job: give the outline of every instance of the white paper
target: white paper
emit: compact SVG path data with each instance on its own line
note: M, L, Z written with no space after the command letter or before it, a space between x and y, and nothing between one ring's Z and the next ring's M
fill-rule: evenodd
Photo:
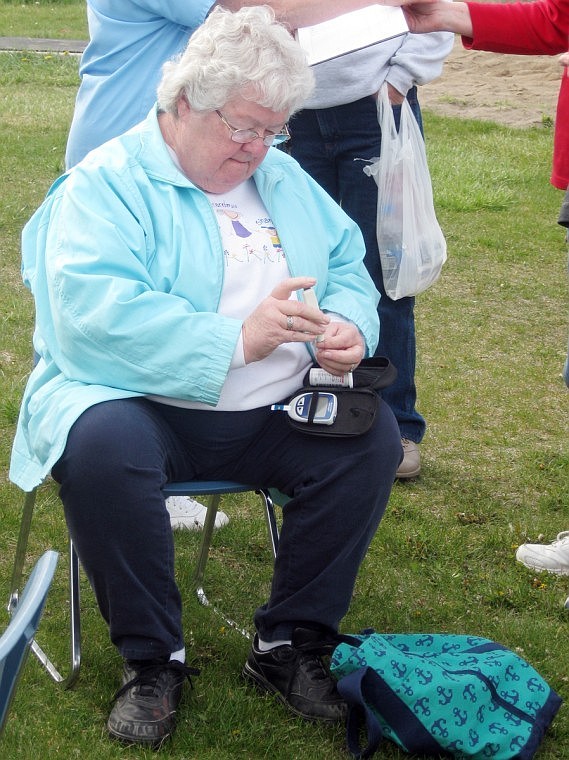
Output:
M294 35L307 54L309 64L313 65L394 37L409 31L404 15L400 7L377 5L377 3L315 25L299 28Z

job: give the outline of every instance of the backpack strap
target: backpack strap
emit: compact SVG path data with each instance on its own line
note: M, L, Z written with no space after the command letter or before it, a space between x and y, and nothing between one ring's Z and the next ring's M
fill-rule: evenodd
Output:
M381 715L383 721L390 728L390 733L396 736L399 744L409 752L415 752L436 757L448 757L449 753L441 746L413 712L372 667L365 666L341 678L337 683L337 689L348 704L347 736L348 748L355 758L368 758L375 752L384 734L383 728L372 707ZM368 742L367 748L361 749L359 736L365 720Z
M347 731L347 742L349 751L354 757L362 760L370 757L374 754L383 738L383 731L379 721L366 702L364 695L365 688L364 680L368 671L374 673L369 667L364 667L341 678L336 685L340 694L348 704L348 714L346 727ZM367 736L367 745L364 749L360 745L360 734L365 725Z

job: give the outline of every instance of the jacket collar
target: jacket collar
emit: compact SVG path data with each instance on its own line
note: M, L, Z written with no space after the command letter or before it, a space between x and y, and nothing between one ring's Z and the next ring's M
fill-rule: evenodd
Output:
M147 115L146 119L124 135L125 139L133 135L139 140L139 146L137 158L145 172L151 177L175 185L187 187L196 187L176 166L171 157L161 132L158 120L158 108L156 103Z

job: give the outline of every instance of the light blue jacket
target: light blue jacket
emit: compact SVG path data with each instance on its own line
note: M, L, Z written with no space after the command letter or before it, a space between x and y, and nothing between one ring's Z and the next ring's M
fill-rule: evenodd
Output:
M23 232L23 278L35 297L37 326L33 345L40 358L29 379L23 399L11 461L10 479L26 491L41 482L62 454L71 425L90 406L107 400L153 394L216 405L241 331L242 321L216 314L224 279L224 253L216 217L205 195L177 169L166 149L154 109L142 124L91 153L87 159L57 181ZM372 354L378 342L377 292L363 264L364 245L359 229L329 196L285 153L272 147L253 178L277 229L292 276L313 276L321 309L339 313L356 324L364 336L368 353Z

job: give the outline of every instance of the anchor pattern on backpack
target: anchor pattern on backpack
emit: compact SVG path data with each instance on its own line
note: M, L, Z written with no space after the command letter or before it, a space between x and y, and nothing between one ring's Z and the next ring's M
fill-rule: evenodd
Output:
M472 759L513 758L527 743L534 729L535 719L542 709L551 692L550 687L530 664L514 652L485 638L455 634L380 634L368 632L357 637L360 642L359 647L344 643L335 648L330 669L337 679L361 668L372 668L388 689L421 724L444 751L462 760ZM409 751L418 751L406 747L394 728L382 717L381 706L371 703L370 707L379 719L384 735Z

